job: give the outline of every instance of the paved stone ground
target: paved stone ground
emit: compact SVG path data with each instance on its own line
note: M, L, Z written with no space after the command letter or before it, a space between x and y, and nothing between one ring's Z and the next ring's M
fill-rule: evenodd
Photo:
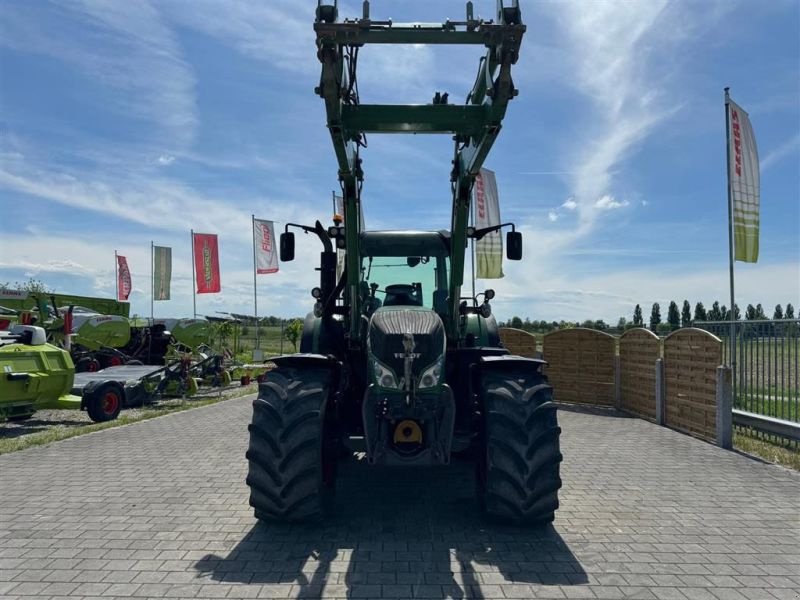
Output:
M245 448L250 399L239 399L0 457L0 597L8 600L33 597L340 598L483 598L796 599L800 596L800 475L637 420L616 415L561 411L564 453L562 503L554 528L527 530L488 524L480 516L474 503L472 469L466 462L431 471L375 470L356 460L343 463L334 519L322 527L257 525L247 504Z

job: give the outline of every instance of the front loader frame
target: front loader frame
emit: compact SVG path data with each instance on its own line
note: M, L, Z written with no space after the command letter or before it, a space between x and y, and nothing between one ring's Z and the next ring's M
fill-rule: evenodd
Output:
M452 203L450 273L446 327L450 340L458 340L461 335L459 327L460 289L462 285L472 185L501 128L508 103L517 93L511 77L511 67L518 59L520 45L525 29L517 0L511 0L509 7L497 0L496 21L475 20L471 1L466 3L466 20L440 23L397 23L369 19L369 1L364 1L362 18L338 22L338 6L318 0L315 28L318 57L323 67L319 85L315 90L325 101L327 122L339 168L339 177L344 200L344 237L346 250L346 279L345 304L349 307L348 346L355 350L360 342L359 329L360 300L358 290L361 257L359 250L361 188L363 181L363 170L359 150L367 133L433 133L454 135L455 144L451 175ZM482 45L488 50L481 60L475 82L463 105L450 105L447 94L436 93L430 105L360 104L356 75L358 51L365 44L413 44Z

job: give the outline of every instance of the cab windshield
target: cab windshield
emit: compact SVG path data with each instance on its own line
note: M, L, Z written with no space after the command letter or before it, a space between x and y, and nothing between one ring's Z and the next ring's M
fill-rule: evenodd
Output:
M364 258L362 263L361 278L365 293L371 284L378 284L375 297L381 301L385 300L387 286L403 285L417 288L420 293L414 292L410 293L414 298L421 297L421 305L430 308L434 308L434 292L438 289L447 290L447 257L420 257L376 256Z

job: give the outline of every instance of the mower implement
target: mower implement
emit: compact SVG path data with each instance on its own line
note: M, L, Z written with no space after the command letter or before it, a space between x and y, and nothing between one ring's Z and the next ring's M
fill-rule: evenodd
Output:
M254 402L248 451L250 502L260 520L298 521L321 517L328 508L327 499L335 487L336 461L344 453L361 450L376 467L447 465L455 451L474 456L479 503L490 517L523 524L552 522L558 503L560 454L557 415L542 361L513 356L502 346L490 304L495 292L486 289L481 299L461 296L467 242L510 225L506 240L507 259L520 260L522 255L521 234L509 223L478 230L468 225L473 183L499 133L510 101L518 94L511 77L525 29L517 1L498 1L495 20L475 19L468 1L465 21L403 24L371 19L369 2L364 1L362 18L339 20L337 3L319 1L314 26L321 76L316 93L323 99L344 201L344 215L336 217L332 226L287 224L279 242L281 262L294 259L294 228L315 235L321 243L320 284L311 291L315 306L305 321L299 354L275 357ZM452 191L450 229L440 231L361 231L361 212L365 134L448 134L455 140L450 178ZM450 104L448 93L435 92L426 105L360 104L357 80L358 53L372 44L462 44L483 46L486 51L464 105ZM337 277L337 250L344 252L344 268Z

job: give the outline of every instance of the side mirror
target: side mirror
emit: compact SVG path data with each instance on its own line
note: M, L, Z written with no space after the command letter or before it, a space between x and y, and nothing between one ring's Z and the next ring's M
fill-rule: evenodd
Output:
M506 255L509 260L521 260L522 256L522 236L521 232L515 231L508 231L506 237Z
M419 257L409 256L411 257L407 257L407 265L410 267L414 267L420 264L421 259Z
M288 262L294 260L295 252L295 240L293 232L285 232L280 235L280 262Z

